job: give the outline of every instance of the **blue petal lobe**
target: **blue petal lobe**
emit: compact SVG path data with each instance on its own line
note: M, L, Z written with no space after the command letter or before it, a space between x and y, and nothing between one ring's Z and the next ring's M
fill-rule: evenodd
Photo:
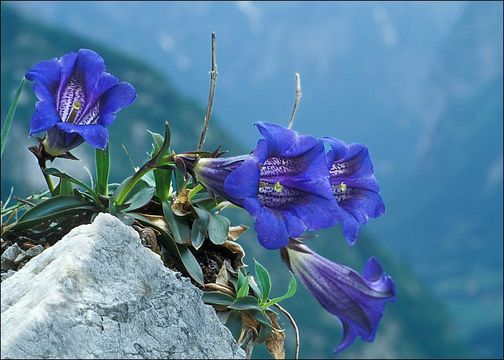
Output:
M108 142L109 137L108 130L104 127L100 125L77 125L69 123L65 123L61 122L56 125L63 131L67 133L74 133L80 135L88 143L92 146L104 150Z
M26 79L34 82L33 88L38 100L50 100L55 102L60 80L60 74L61 66L57 59L53 59L40 62L32 67L25 75Z
M132 85L126 82L121 82L116 85L105 93L102 99L101 111L99 120L98 120L101 125L106 126L112 124L118 111L134 102L137 96L136 91Z
M250 158L246 160L227 177L224 183L224 191L230 196L236 199L241 199L249 197L253 197L257 195L259 184L259 168L256 158Z
M256 219L255 224L255 228L260 244L267 249L273 250L278 249L287 245L289 241L286 225L281 214L263 207Z
M56 110L54 103L50 100L43 100L37 102L35 106L35 111L33 115L30 124L30 137L37 133L46 130L50 128L55 124L61 121L60 117Z

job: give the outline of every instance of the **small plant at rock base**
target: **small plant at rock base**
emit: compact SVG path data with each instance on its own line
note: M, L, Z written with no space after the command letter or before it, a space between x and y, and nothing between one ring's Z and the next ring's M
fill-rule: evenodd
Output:
M110 159L108 126L113 122L121 109L132 104L137 96L134 87L106 72L104 60L94 51L85 49L37 64L27 72L26 79L32 81L38 99L30 125L30 135L45 133L30 150L35 156L49 190L12 203L11 195L1 207L3 250L12 244L51 246L75 226L89 222L100 212L109 212L138 231L144 244L160 255L165 265L186 275L203 291L203 300L214 307L221 319L250 358L254 344L264 344L274 358L285 358L285 332L278 323L283 315L293 326L296 337L295 358L299 353L299 337L296 322L279 303L295 295L297 288L296 277L309 290L325 309L341 321L344 335L336 351L346 349L358 335L365 341L373 341L386 302L395 300L395 286L391 277L386 275L376 258L369 259L362 275L350 268L333 262L310 250L303 241L305 232L341 225L347 242L352 246L357 240L361 226L384 213L385 209L367 148L360 144L347 144L333 137L317 138L291 130L302 93L300 77L297 73L294 107L287 127L263 122L255 124L261 136L253 153L226 157L219 147L209 152L203 149L210 120L217 76L214 33L212 36L212 61L209 97L203 128L196 150L177 152L170 146L171 132L168 122L164 122L164 135L149 131L152 138L152 148L145 163L119 184L109 183ZM248 273L244 252L238 241L248 227L234 224L220 212L227 207L244 208L253 219L259 245L270 251L279 251L292 276L283 296L272 297L272 284L268 270L254 259L254 274ZM86 142L96 149L95 178L89 184L46 164L57 158L78 161L70 151ZM23 78L2 128L2 154L23 85Z

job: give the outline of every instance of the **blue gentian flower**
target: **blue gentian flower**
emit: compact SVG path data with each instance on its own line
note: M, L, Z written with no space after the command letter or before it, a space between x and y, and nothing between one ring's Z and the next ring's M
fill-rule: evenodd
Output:
M369 217L374 218L385 214L385 207L382 199L379 193L379 188L378 183L373 174L373 166L369 156L368 150L364 145L358 144L353 144L347 145L343 141L328 137L322 139L330 143L331 149L327 154L327 160L329 168L330 180L334 195L340 207L344 208L342 224L344 235L350 245L354 244L358 236L361 226L367 223Z
M277 249L287 245L290 237L297 237L307 230L315 230L332 226L341 221L344 215L334 198L329 180L329 174L325 159L325 153L322 141L310 136L300 135L294 131L278 125L260 122L255 125L264 138L259 140L253 153L248 156L217 159L200 159L192 168L195 177L210 190L217 193L232 202L246 209L255 219L255 228L260 244L267 249Z
M289 246L281 249L282 257L294 274L314 296L324 309L339 318L343 327L343 337L334 352L338 352L350 346L356 336L360 336L363 341L374 341L379 321L383 314L385 302L395 300L395 285L391 277L386 275L377 259L372 256L367 262L362 276L351 268L333 262L317 254L297 240L291 240Z
M116 113L133 102L136 97L136 92L131 84L124 82L119 82L117 78L105 71L104 59L94 51L86 49L80 49L77 53L71 52L59 58L41 62L32 67L26 74L26 79L34 82L33 88L38 100L30 123L30 136L47 130L47 134L43 142L44 149L49 155L56 156L64 154L85 141L95 148L104 149L108 142L109 135L106 127L113 123Z

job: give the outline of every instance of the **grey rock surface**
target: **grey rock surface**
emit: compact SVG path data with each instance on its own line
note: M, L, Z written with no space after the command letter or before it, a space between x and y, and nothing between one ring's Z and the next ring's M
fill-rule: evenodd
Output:
M99 214L91 225L79 226L53 246L31 260L22 269L1 283L1 358L244 358L244 353L236 344L230 332L218 319L213 308L201 302L201 291L180 275L166 268L157 254L142 246L137 233L109 214Z
M22 254L23 254L23 251L16 243L5 250L2 254L0 259L0 263L1 271L6 271L10 269L14 266L14 262L17 257Z

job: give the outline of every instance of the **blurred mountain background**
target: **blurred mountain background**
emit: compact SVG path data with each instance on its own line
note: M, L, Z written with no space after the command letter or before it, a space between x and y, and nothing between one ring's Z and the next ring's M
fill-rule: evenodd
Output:
M303 95L295 124L296 130L316 136L332 135L349 142L363 142L369 147L387 208L386 216L369 222L355 248L346 246L338 229L324 231L308 245L334 260L361 270L367 257L376 254L397 283L398 302L388 305L374 344L358 342L338 357L503 358L502 186L503 172L503 8L500 2L395 3L213 2L181 3L143 2L1 2L1 115L3 120L19 80L34 63L85 47L94 49L104 57L110 72L137 87L138 102L121 112L110 130L112 149L112 181L119 181L133 170L121 144L126 146L135 165L141 165L151 140L145 129L162 132L162 121L171 120L173 145L178 152L196 147L208 94L210 59L210 32L217 32L217 59L219 75L207 148L212 149L221 143L234 154L251 151L258 137L252 124L257 121L287 123L293 103L295 71L302 74ZM13 185L16 196L25 196L44 187L34 157L27 151L29 122L35 100L28 83L22 96L2 163L1 195L4 200ZM324 312L305 290L300 288L298 295L285 303L299 322L302 358L330 357L341 334L337 320ZM274 291L280 292L287 284L289 275L276 252L267 252L256 245L252 229L244 241L249 263L254 256L273 271ZM57 160L57 166L82 179L89 178L81 163ZM83 145L75 153L93 173L93 152ZM258 347L253 356L266 356ZM238 213L237 220L247 219Z

